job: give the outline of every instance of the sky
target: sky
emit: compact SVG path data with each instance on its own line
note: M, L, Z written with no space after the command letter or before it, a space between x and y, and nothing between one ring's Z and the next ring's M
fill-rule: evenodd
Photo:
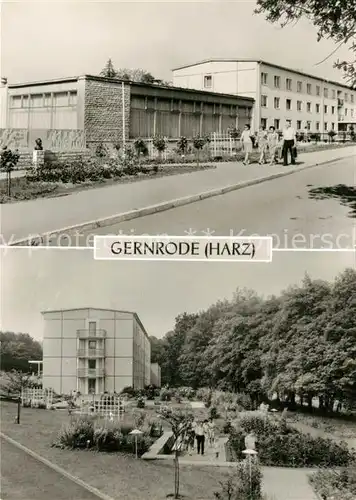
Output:
M110 56L117 68L144 68L158 78L171 80L171 68L213 57L252 58L262 59L338 81L342 79L341 73L332 66L337 58L344 59L350 55L344 46L323 64L316 66L336 48L332 41L322 40L318 44L316 30L309 22L304 20L284 28L268 23L262 15L253 15L256 0L204 1L132 1L128 2L116 1L107 2L86 0L61 2L50 0L35 2L28 0L24 2L12 1L2 2L1 25L1 76L8 78L9 83L15 83L89 74L98 74Z
M0 329L29 334L38 340L42 339L42 320L41 311L81 307L94 307L133 311L138 314L149 335L154 335L159 338L174 327L175 316L184 312L198 312L225 298L230 300L238 287L252 289L265 296L276 294L294 284L300 284L306 272L314 279L324 279L331 281L347 267L355 267L355 252L321 252L305 251L274 252L272 263L138 262L94 261L93 250L38 248L28 249L12 247L0 250L1 318Z

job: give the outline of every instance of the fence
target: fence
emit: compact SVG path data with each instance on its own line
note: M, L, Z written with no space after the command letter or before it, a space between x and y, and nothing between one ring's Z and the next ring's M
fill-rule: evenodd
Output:
M45 405L47 409L52 406L53 398L53 389L24 388L26 389L22 389L21 396L21 402L22 406L38 407L40 405Z
M69 130L23 129L16 129L9 128L5 129L0 129L0 147L6 146L11 149L28 150L33 150L36 138L41 138L44 149L55 151L73 151L84 150L86 142L85 137L85 131L77 129Z
M81 395L79 402L79 410L75 413L79 413L81 415L93 415L103 417L110 420L123 420L125 411L125 402L119 396L111 395L106 397L102 395L88 395L83 397Z

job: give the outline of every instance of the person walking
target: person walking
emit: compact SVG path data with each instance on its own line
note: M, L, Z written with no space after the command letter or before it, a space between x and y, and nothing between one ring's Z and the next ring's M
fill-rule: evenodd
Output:
M277 149L279 141L279 136L277 132L276 131L274 126L270 126L269 131L267 137L267 143L269 152L270 160L269 165L277 164L278 163L277 158Z
M257 143L260 155L259 162L260 165L265 164L266 162L267 139L267 133L265 129L265 127L261 126L257 134Z
M198 421L195 429L195 433L197 442L197 453L203 455L204 455L205 439L205 437L203 425L201 421Z
M209 446L212 447L213 447L215 439L215 424L213 418L210 418L209 422L207 423L208 431L208 438Z
M296 146L296 136L295 129L291 126L291 122L292 121L288 120L285 128L283 131L283 162L284 166L288 166L288 152L290 152L291 160L291 164L295 166L295 160L293 148L297 147Z
M250 126L249 124L246 124L240 138L240 143L242 148L245 153L245 157L243 163L245 165L249 164L249 155L250 155L252 151L253 143L251 131Z

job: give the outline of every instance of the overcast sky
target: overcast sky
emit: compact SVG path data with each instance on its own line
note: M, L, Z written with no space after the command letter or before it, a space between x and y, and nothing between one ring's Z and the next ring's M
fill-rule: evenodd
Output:
M174 326L175 317L182 312L196 312L206 308L220 299L231 298L238 287L251 288L264 295L277 294L290 285L300 283L306 271L314 279L333 280L335 276L346 268L355 266L355 254L343 252L275 252L272 263L198 263L94 261L92 250L69 250L37 249L29 250L12 247L1 252L1 329L32 334L37 340L42 338L42 317L40 312L44 310L72 308L88 306L136 311L149 334L161 337Z
M7 77L10 83L29 81L87 74L98 74L110 56L117 67L143 68L164 79L171 79L170 70L177 66L212 57L247 57L263 59L337 80L341 78L340 72L332 67L337 57L342 59L350 55L344 46L333 56L320 66L314 66L329 55L336 46L332 42L324 40L318 43L315 27L305 21L283 28L267 23L262 15L253 15L256 1L195 1L127 2L115 1L111 2L82 0L63 2L48 0L44 2L2 2L1 31L1 76Z

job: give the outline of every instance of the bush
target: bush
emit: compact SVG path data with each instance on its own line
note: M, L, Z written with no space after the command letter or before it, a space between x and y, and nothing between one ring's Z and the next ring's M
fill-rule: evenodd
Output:
M143 397L139 397L137 401L137 408L144 408L145 406L145 401Z
M122 452L135 453L135 437L129 434L133 430L133 426L115 422L105 422L105 424L97 422L93 419L80 417L76 419L69 425L62 428L53 446L63 448L78 449L91 448L95 448L99 451L112 452ZM147 432L137 436L138 450L138 454L141 455L147 451L154 441Z
M253 463L251 467L251 475L250 472L250 468L246 459L241 463L237 464L236 469L228 477L224 482L220 482L221 490L213 493L217 500L262 500L262 474L257 463Z
M123 395L127 395L131 397L136 397L137 393L137 390L130 386L123 388L120 394Z
M81 418L76 419L70 424L63 427L59 433L57 439L54 444L54 446L62 448L69 448L73 449L78 448L86 448L89 440L90 445L88 446L92 446L93 442L94 434L94 420L87 418Z
M108 151L107 147L103 143L99 143L96 148L95 152L95 156L99 158L102 158L108 156Z
M219 415L216 407L212 407L211 406L209 415L211 419L215 419L219 418Z
M309 480L314 489L322 498L338 500L355 500L356 496L356 468L354 464L348 468L344 468L340 471L332 470L321 470L313 474L309 478Z
M183 137L180 137L177 143L177 152L182 155L186 154L188 147L188 140L186 137L182 136Z
M138 156L140 155L147 156L148 154L148 148L144 140L140 138L139 138L134 141L134 148Z
M342 443L338 444L330 439L320 438L315 438L308 434L304 434L289 425L284 421L277 423L265 418L257 416L247 416L238 420L239 428L234 428L230 434L229 444L235 456L235 460L240 460L243 456L242 451L244 448L244 438L249 432L254 431L257 437L256 447L259 454L259 459L264 465L277 466L304 467L317 466L343 466L348 465L352 458L352 454L350 453L346 444Z
M171 401L172 395L172 391L166 388L162 388L160 392L160 400L163 401Z

